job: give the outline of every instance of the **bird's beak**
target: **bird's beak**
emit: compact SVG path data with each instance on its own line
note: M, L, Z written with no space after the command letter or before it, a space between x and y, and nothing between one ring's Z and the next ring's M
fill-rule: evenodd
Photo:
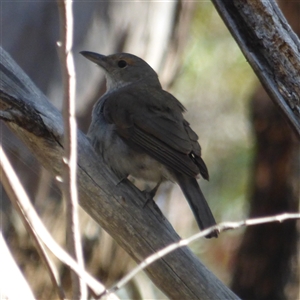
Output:
M81 54L88 59L102 67L105 68L106 62L105 58L107 56L96 53L87 51L81 51L80 54Z

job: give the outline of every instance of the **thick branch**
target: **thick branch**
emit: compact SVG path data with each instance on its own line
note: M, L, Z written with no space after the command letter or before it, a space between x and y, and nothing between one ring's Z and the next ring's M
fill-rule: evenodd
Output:
M129 181L123 181L119 183L115 175L108 170L101 160L94 152L89 142L84 134L78 131L77 135L78 143L78 186L81 206L134 258L137 263L167 245L178 241L179 237L153 202L144 208L145 198ZM24 141L44 167L50 171L56 176L61 174L63 150L63 122L60 114L4 51L2 49L0 60L0 116L15 133L20 138ZM188 248L179 249L160 260L149 266L146 271L155 284L170 298L175 299L239 299L212 274L208 271Z
M300 46L299 40L288 24L274 0L262 1L264 0L234 0L230 1L216 0L212 0L216 8L250 64L271 98L280 108L284 113L295 131L300 137L300 56L299 52Z

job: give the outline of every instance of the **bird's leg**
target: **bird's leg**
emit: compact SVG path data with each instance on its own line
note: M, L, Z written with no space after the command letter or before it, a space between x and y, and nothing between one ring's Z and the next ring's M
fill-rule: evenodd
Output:
M119 180L116 184L116 186L117 186L129 178L125 177L122 177L124 178L120 178Z
M122 183L127 180L128 180L128 174L126 175L125 173L125 175L121 173L116 172L116 170L114 170L112 171L116 174L118 181L115 182L116 186L120 185Z
M146 198L146 202L144 203L143 208L147 206L151 200L152 202L153 200L153 199L162 181L159 181L155 187L150 191L143 191L143 195L144 194Z
M142 192L145 196L146 197L146 201L143 206L144 209L151 201L152 201L154 209L156 210L162 219L166 219L165 218L161 211L153 199L159 187L162 182L162 180L157 183L157 185L150 191L146 191L146 190Z

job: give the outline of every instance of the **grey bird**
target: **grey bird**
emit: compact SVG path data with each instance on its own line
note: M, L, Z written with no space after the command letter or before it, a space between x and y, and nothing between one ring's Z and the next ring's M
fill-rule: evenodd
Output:
M184 194L193 212L200 229L204 229L216 224L215 220L204 196L201 191L196 179L200 173L204 179L209 179L208 170L201 156L201 151L197 135L190 127L188 122L184 119L183 115L185 108L174 96L162 89L157 74L145 61L138 57L127 53L119 53L106 56L92 52L82 51L83 56L100 66L105 72L107 83L107 91L97 102L94 106L92 116L92 121L88 131L88 135L96 152L103 157L104 161L116 174L121 179L130 176L157 184L151 193L153 197L159 185L165 181L177 182ZM209 237L217 237L219 233L215 230Z

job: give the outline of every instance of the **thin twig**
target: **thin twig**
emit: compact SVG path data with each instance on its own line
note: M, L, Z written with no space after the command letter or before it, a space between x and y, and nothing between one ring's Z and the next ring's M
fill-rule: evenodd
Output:
M234 229L239 228L243 226L250 226L274 222L282 222L289 219L300 219L300 213L286 213L282 214L268 217L250 219L242 221L234 222L224 222L217 225L209 228L198 233L186 239L180 240L179 242L171 244L168 246L150 256L143 261L135 268L131 272L125 276L113 286L105 291L96 298L99 299L102 297L115 292L126 284L138 273L143 270L151 264L161 258L179 248L186 246L194 241L204 237L213 232L217 230L221 232Z
M77 167L77 126L75 116L75 70L73 58L71 50L73 41L73 25L72 0L58 0L58 4L60 13L61 57L62 73L64 84L64 90L63 113L65 136L64 134L64 146L65 152L63 177L64 189L64 196L66 203L66 208L67 212L66 217L67 221L66 223L67 247L72 256L77 260L78 264L84 267L84 263L81 244L78 214L78 197L76 177ZM72 299L87 299L87 289L84 283L76 274L72 272Z
M6 155L3 150L2 146L0 144L0 163L2 174L3 184L13 204L19 212L23 222L27 224L26 226L34 229L35 235L34 237L38 237L55 256L80 276L91 289L96 293L102 293L105 287L84 270L61 246L57 244L42 222L37 214L26 193L15 172L9 162ZM6 180L11 184L5 185Z
M25 191L16 177L14 172L0 144L0 162L1 180L2 184L13 204L15 208L18 212L26 228L30 235L36 243L37 250L48 271L53 285L60 299L66 299L65 295L61 286L57 270L53 263L49 257L43 245L38 237L34 226L28 220L23 212L24 208L20 203L19 199L29 199Z

